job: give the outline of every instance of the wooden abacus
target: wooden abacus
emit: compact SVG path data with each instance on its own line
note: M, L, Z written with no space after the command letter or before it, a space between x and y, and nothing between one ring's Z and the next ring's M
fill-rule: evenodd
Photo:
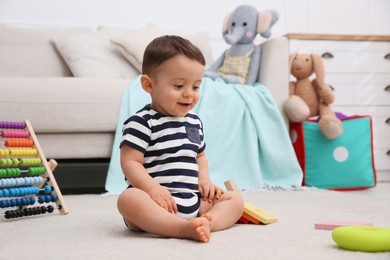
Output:
M5 211L3 216L7 219L51 213L56 209L51 205L55 203L60 213L64 215L69 212L64 201L63 197L52 172L57 165L56 161L52 159L48 162L41 148L29 120L22 122L6 122L0 121L0 137L1 141L0 148L0 209ZM32 206L35 204L41 204L41 206Z

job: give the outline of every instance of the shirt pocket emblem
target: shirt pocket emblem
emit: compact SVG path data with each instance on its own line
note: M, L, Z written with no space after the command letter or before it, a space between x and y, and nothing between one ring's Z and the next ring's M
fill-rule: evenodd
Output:
M198 144L202 143L201 142L200 134L198 129L193 127L185 127L188 139L192 142Z

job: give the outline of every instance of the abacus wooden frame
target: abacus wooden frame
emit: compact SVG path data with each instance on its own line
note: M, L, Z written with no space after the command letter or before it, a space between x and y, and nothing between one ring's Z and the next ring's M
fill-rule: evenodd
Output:
M56 202L57 207L60 213L60 214L65 215L69 213L68 207L67 207L61 192L57 183L54 177L51 167L50 167L48 162L38 141L37 137L29 120L25 120L26 127L30 133L30 137L33 141L34 142L34 146L37 150L42 163L46 170L45 174L43 176L44 178L48 178L48 182L53 188L52 194L56 195L58 196L58 200ZM57 164L54 159L51 159L51 164L54 170ZM42 188L43 184L42 182L38 187L40 189Z

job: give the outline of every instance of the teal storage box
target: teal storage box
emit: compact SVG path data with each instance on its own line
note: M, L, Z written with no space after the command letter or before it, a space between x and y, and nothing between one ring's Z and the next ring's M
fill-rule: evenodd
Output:
M335 139L327 139L320 131L318 127L318 120L307 120L302 123L292 123L290 126L290 134L297 157L304 173L303 185L329 189L342 190L349 190L370 188L376 186L376 175L374 163L372 128L372 120L370 116L353 116L340 118L343 124L344 130L343 134Z

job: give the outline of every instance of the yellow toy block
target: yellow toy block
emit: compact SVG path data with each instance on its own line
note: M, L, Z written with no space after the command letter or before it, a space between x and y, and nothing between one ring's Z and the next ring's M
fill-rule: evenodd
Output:
M273 216L267 212L257 207L251 203L247 202L245 202L244 205L244 213L245 213L254 218L260 221L260 222L264 224L268 224L273 223L277 221L277 218Z
M238 187L234 179L229 179L229 180L224 182L225 188L226 186L227 191L237 191L238 193L238 190L239 192Z

